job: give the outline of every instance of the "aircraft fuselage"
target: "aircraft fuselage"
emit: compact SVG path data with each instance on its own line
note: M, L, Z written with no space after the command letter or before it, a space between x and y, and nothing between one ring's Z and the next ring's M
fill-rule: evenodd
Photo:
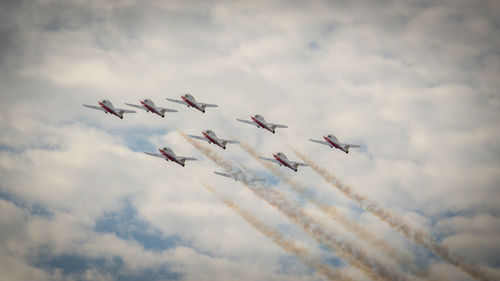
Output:
M140 102L147 110L157 114L162 117L166 116L163 114L165 113L160 112L152 101L146 100L141 100Z
M289 161L287 157L283 155L273 154L273 157L280 163L284 166L285 166L297 172L297 166L294 165Z
M159 152L167 158L168 158L168 160L172 161L182 166L185 166L185 162L184 164L170 149L161 149L160 147Z
M123 114L120 114L114 107L111 102L107 100L102 100L104 101L98 101L98 103L101 107L105 109L106 113L109 113L114 115L122 119L123 119Z
M325 141L329 143L332 147L343 151L346 153L348 153L348 149L334 137L332 137L324 136Z
M273 128L267 123L263 117L254 115L256 116L251 116L252 121L253 121L259 126L257 127L261 127L273 133L275 133L275 128Z
M226 149L226 144L221 141L213 132L204 131L202 132L205 138L211 143L213 143L220 147L224 149Z
M205 108L202 107L194 98L194 97L186 95L182 95L181 97L183 100L185 102L190 106L197 109L202 112L205 113Z

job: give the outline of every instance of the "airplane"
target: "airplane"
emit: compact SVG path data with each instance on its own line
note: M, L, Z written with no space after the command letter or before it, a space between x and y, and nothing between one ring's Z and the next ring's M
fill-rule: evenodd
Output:
M329 134L329 135L322 137L326 140L324 141L309 139L309 140L313 142L322 144L332 147L330 148L335 148L343 151L348 154L350 147L358 148L362 146L344 143L341 143L333 134Z
M185 161L188 160L197 160L196 158L190 157L177 156L171 149L167 147L163 147L158 149L161 154L147 152L143 152L146 154L152 156L158 157L166 160L169 161L169 160L175 162L180 165L184 167L185 165Z
M224 149L226 149L226 144L229 143L238 143L238 141L223 139L218 138L215 133L211 130L205 130L207 131L202 131L203 135L203 138L202 136L188 135L189 137L201 140L206 141L210 144L211 143L215 144L220 147Z
M153 101L147 98L143 100L139 100L142 105L138 105L126 103L125 104L129 106L141 109L146 110L146 112L152 112L164 118L165 116L165 112L177 112L177 110L159 107L156 106Z
M248 177L247 176L244 172L239 169L237 169L237 170L230 173L226 173L215 171L214 172L215 174L233 179L233 180L238 181L242 180L244 181L248 181ZM252 178L251 181L256 182L264 182L265 180L258 178Z
M252 121L237 119L236 120L244 123L251 124L256 126L259 128L263 128L268 130L273 133L275 133L275 129L278 128L288 128L288 126L284 125L275 124L266 122L266 121L261 115L257 114L253 116L251 116Z
M219 107L215 104L209 104L197 102L194 97L190 94L184 94L186 95L181 95L182 100L178 100L167 98L165 98L169 101L181 104L187 105L188 107L192 107L197 109L204 113L205 113L205 108L208 107Z
M242 180L241 179L242 175L238 173L233 172L231 173L226 173L214 171L215 174L230 178L236 181Z
M284 166L289 168L297 172L298 165L299 166L309 166L308 164L304 163L291 161L287 158L285 154L281 152L280 152L273 154L274 159L262 157L259 157L260 159L276 163L281 166L285 165Z
M136 113L136 111L124 109L116 108L113 105L109 100L101 100L103 101L98 101L99 106L96 106L83 104L83 106L94 109L99 110L100 110L106 113L110 113L122 119L123 119L123 113Z

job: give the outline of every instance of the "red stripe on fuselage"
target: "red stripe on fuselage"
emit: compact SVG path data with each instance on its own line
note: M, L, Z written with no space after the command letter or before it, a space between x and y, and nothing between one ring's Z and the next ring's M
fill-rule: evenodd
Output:
M289 166L291 165L288 165L288 163L284 161L275 154L273 154L273 156L274 158L285 166L290 168L292 169L294 168Z
M269 129L267 125L264 124L259 121L254 117L253 116L250 118L260 126L263 128L264 128L272 132L273 131Z
M121 117L112 110L106 106L101 102L98 102L100 106L104 108L104 109L110 113L115 115L119 117Z
M217 141L210 137L207 133L203 132L203 134L208 140L217 145L221 147L222 147Z
M146 103L142 101L141 100L141 104L145 107L150 111L157 114L161 115L160 113L155 110L155 109L151 107Z
M338 149L341 149L338 145L329 139L328 137L324 136L325 141L326 141L332 145L334 147Z
M163 151L164 150L159 149L160 153L169 159L170 161L177 162L176 159L171 156Z
M191 106L197 108L198 108L198 106L194 104L186 98L183 96L181 96L182 99Z

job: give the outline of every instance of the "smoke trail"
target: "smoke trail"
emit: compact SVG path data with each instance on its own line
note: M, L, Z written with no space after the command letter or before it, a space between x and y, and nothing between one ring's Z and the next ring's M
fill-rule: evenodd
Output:
M339 271L325 264L318 259L310 256L309 252L306 249L298 247L294 242L285 238L279 231L272 229L261 221L244 210L234 202L232 200L223 197L216 192L213 187L203 184L206 189L212 192L215 196L249 223L257 230L283 249L290 254L296 256L301 259L304 263L313 268L323 275L329 280L352 281L352 279Z
M352 188L338 179L324 168L315 163L291 145L289 145L296 155L305 162L310 165L312 169L329 183L343 193L344 195L353 200L362 208L370 212L376 216L382 221L384 221L411 240L430 250L445 260L456 266L460 269L474 278L480 280L493 280L476 265L466 262L463 257L454 254L445 246L441 245L428 234L412 226L406 222L400 217L383 208L376 203L359 194Z
M371 278L375 280L408 280L397 272L388 268L377 260L369 257L366 252L346 242L340 240L326 230L321 223L315 220L306 214L292 203L281 193L264 183L252 180L247 180L246 176L241 175L243 180L239 181L260 198L264 200L284 214L288 219L300 227L319 243L323 244L349 263L362 271ZM203 146L192 140L183 133L179 131L179 133L210 159L228 172L232 171L233 169L231 164L209 148Z
M414 274L420 277L427 277L428 273L423 271L415 266L412 257L401 253L391 245L385 241L377 238L355 222L343 215L334 207L320 201L307 193L307 188L302 184L292 179L281 171L281 169L272 163L262 160L254 149L250 146L240 141L239 143L240 147L277 177L284 181L297 193L301 195L310 202L315 205L332 219L338 222L351 232L361 239L382 250L390 256L394 258L403 268L407 269Z

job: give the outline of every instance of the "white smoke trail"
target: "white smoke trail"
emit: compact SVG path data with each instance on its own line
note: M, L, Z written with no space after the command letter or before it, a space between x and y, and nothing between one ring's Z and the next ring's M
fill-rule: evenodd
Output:
M218 194L213 187L205 184L203 185L206 189L212 192L215 196L249 223L257 230L283 249L290 254L298 257L306 264L313 268L323 275L329 280L352 281L352 279L338 270L320 261L318 258L312 257L307 249L301 248L294 243L294 241L286 239L278 230L273 229L243 209L233 201Z
M241 183L247 187L259 197L264 200L284 214L287 218L301 228L318 242L324 245L355 267L362 271L371 278L375 280L408 280L397 271L387 267L375 258L370 258L365 251L348 243L339 239L337 235L331 234L322 224L306 214L287 199L282 193L277 191L267 184L253 180L247 181L242 177ZM206 156L228 172L234 170L231 164L209 148L205 147L188 137L182 132L178 131L184 138L198 149Z
M308 195L307 189L304 185L291 178L281 171L281 169L269 162L262 160L254 149L250 146L240 141L239 146L262 165L268 169L275 176L284 181L297 193L301 195L325 213L330 218L340 223L348 230L354 234L359 238L382 250L389 256L393 258L399 265L408 270L415 275L424 278L428 277L428 272L422 270L414 266L414 262L411 256L402 253L385 241L377 238L364 228L355 222L343 215L334 207L320 201L309 194Z
M322 167L321 167L292 146L289 145L296 155L305 162L310 165L313 170L344 195L353 200L362 208L372 213L382 221L384 221L411 240L430 250L443 259L449 262L474 278L482 281L493 280L490 276L479 267L473 264L466 262L464 258L455 254L451 253L447 247L438 243L433 237L419 229L409 224L402 218L394 214L362 195L357 193L353 188L339 180L339 179Z

